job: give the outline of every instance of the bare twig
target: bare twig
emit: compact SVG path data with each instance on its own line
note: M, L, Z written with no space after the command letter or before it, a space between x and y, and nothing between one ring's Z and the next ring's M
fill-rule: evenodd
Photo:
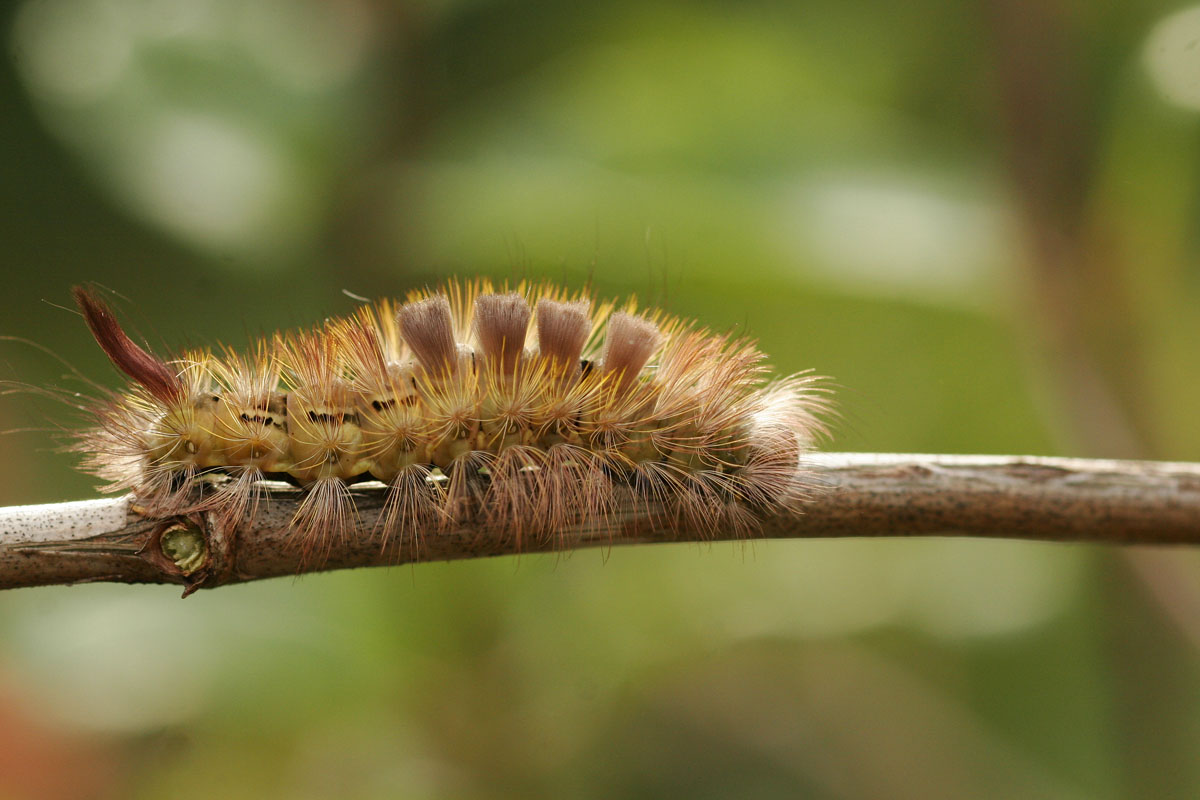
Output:
M800 514L767 518L759 535L763 538L936 535L993 537L1131 544L1200 544L1200 464L996 456L821 454L809 459L823 486ZM297 492L283 489L272 494L271 502L238 530L225 530L211 517L147 519L133 510L128 498L0 509L0 588L94 581L182 584L192 590L309 571L458 559L606 545L700 540L700 536L667 527L648 510L632 512L606 529L575 527L550 540L524 541L497 538L474 526L429 531L416 542L392 541L384 546L373 532L381 507L381 491L365 489L355 493L359 514L355 530L345 531L319 566L306 564L289 537L289 522L296 508Z

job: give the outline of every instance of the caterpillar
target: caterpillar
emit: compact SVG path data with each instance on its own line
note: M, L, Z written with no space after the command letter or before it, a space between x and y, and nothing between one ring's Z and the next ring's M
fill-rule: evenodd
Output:
M292 524L293 540L307 558L318 560L355 528L354 484L376 482L387 496L374 536L419 547L421 537L468 522L491 535L515 538L553 537L567 525L606 525L629 507L651 509L665 525L750 534L764 515L795 509L814 485L801 460L823 432L829 394L810 372L770 381L756 344L626 302L603 301L550 284L494 285L478 279L411 293L402 301L380 300L306 330L280 332L254 341L244 353L225 347L189 350L165 360L133 341L95 291L76 286L73 295L96 342L130 383L93 404L90 423L71 448L83 455L83 468L106 481L102 490L132 492L140 510L156 517L208 511L230 526L253 514L273 481L285 481L303 491Z

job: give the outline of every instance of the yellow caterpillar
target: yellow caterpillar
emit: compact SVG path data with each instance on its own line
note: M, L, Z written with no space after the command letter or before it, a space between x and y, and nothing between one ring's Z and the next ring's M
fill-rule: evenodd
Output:
M147 513L164 516L205 509L233 524L255 510L265 480L287 480L306 492L293 523L298 546L318 557L353 527L352 482L379 481L388 487L380 537L412 536L469 520L500 536L549 536L571 524L603 524L629 504L650 503L666 522L707 530L751 530L759 515L791 507L807 489L799 458L823 429L818 415L827 408L826 395L810 374L765 381L762 355L750 342L713 333L654 311L639 313L632 301L620 307L543 283L498 290L484 280L412 293L402 305L385 299L310 330L275 334L240 354L227 349L188 352L163 361L130 340L108 308L86 289L74 289L77 302L97 342L133 383L94 408L96 424L77 441L86 468L108 481L107 490L132 491Z

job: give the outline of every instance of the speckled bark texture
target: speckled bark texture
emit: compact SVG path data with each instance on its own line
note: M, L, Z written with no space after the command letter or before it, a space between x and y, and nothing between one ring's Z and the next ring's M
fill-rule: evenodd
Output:
M1200 544L1200 464L990 456L819 454L806 459L822 486L799 513L765 518L758 538L959 535L1126 544ZM700 540L684 531L670 530L646 510L632 513L605 529L568 528L552 539L533 541L490 535L486 529L467 527L429 531L416 542L394 541L383 547L373 532L381 506L381 491L364 488L355 492L357 524L330 542L328 557L319 563L305 563L288 530L299 496L295 490L275 491L253 521L230 531L203 515L155 520L139 516L126 498L0 509L0 588L94 581L182 584L186 594L196 589L311 571L480 557L593 546Z

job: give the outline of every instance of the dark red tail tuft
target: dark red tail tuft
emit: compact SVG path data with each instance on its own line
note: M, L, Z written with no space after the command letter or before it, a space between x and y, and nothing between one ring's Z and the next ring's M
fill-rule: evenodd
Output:
M116 367L144 387L156 398L165 403L176 401L182 396L183 388L179 379L168 365L133 342L123 330L109 308L86 288L77 286L72 289L73 295L95 339Z

